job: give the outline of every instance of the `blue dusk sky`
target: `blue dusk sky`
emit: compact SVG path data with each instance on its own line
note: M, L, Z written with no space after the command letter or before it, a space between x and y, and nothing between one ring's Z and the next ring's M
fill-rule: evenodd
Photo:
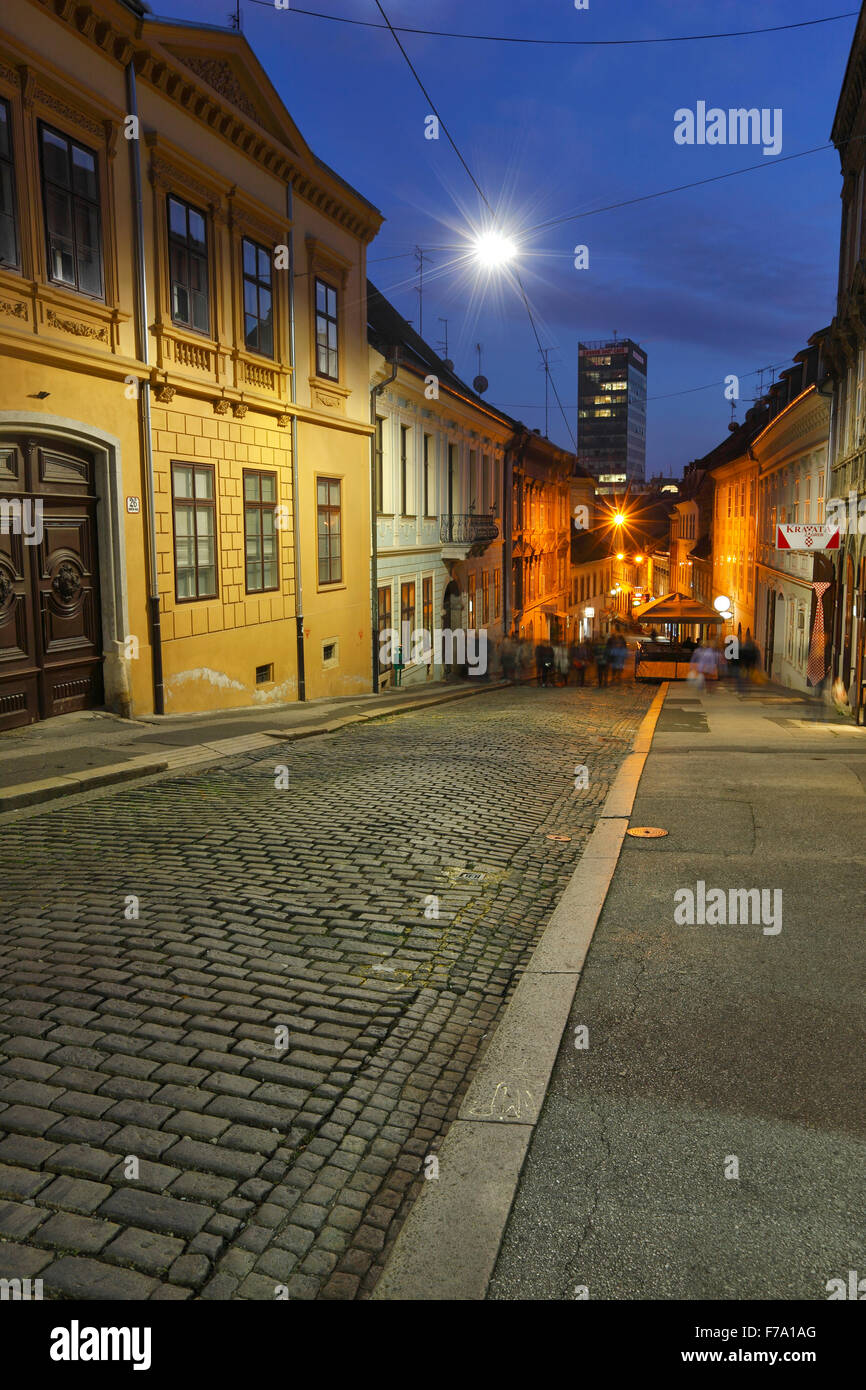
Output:
M569 448L576 425L577 342L617 335L636 339L648 356L647 473L679 474L684 464L710 450L725 434L731 411L722 384L731 372L740 376L739 420L758 388L757 368L782 367L834 313L840 212L839 159L833 148L782 163L786 156L827 144L855 23L854 15L808 28L704 41L601 47L553 47L402 34L401 41L476 180L521 248L520 272L567 419L550 399L549 435ZM501 275L478 278L454 250L481 221L484 206L446 137L424 139L428 105L389 31L335 22L252 0L241 0L243 31L312 149L379 208L387 220L369 249L369 276L417 329L419 304L413 247L426 248L423 335L437 347L447 317L449 354L464 379L475 377L479 341L489 402L544 430L545 380L530 320L516 287ZM392 24L538 39L633 39L739 30L813 20L855 8L832 0L594 0L578 11L571 0L382 1ZM674 112L705 107L782 109L781 154L764 156L760 145L681 145L674 142ZM157 16L227 26L234 0L150 0ZM533 231L538 225L749 166L761 168L723 181ZM374 0L303 0L307 9L382 24ZM589 269L574 269L574 247L589 248Z

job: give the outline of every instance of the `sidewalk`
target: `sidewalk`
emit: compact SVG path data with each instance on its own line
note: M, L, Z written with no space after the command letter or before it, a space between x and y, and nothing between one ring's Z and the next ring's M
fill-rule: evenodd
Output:
M67 795L270 746L273 739L284 740L331 732L347 725L475 695L501 687L502 681L421 682L380 693L318 700L258 709L217 711L207 715L147 716L138 720L122 719L110 713L91 711L67 715L0 734L0 814Z
M600 916L593 909L594 882L582 863L554 915L469 1090L478 1094L480 1078L495 1097L458 1135L454 1125L440 1154L440 1180L425 1185L374 1296L378 1298L609 1299L824 1299L826 1282L864 1264L866 1120L862 1083L866 949L862 931L862 887L866 848L866 732L842 721L815 722L811 703L771 685L739 695L726 686L699 696L680 683L669 688L632 808L627 782L610 793L595 850L597 867L609 856L610 872ZM677 925L674 895L701 882L711 888L781 891L781 931L764 932L763 924ZM621 838L626 824L666 829L660 838ZM552 1059L538 1092L539 1058L546 1045Z

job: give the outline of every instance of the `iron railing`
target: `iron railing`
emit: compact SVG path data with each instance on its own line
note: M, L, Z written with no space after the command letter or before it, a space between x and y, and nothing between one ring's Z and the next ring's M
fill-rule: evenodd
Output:
M444 543L471 544L492 542L498 538L499 530L495 521L490 517L472 514L450 514L440 517L440 541Z

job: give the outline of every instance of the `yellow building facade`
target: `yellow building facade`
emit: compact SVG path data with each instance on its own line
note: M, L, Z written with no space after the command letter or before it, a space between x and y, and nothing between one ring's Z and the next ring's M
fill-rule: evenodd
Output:
M0 45L0 352L0 521L0 727L101 704L123 714L210 710L369 690L371 618L369 599L370 434L365 308L366 246L382 222L377 210L312 155L242 35L157 21L110 0L85 8L28 1L6 10Z

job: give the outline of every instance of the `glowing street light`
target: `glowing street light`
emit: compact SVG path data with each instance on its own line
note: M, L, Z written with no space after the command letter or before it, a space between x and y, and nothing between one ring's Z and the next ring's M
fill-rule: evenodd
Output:
M714 599L714 608L719 612L724 612L731 609L731 604L729 598L720 595Z
M473 249L476 259L483 268L490 270L499 268L507 264L517 256L517 248L514 242L505 234L494 229L490 229L475 237Z
M624 553L621 552L616 554L616 558L619 562L620 561L624 560Z
M635 557L635 563L638 564L642 563L645 557L641 554L637 554Z
M621 526L625 525L626 519L625 514L618 510L613 517L613 525L617 526Z

